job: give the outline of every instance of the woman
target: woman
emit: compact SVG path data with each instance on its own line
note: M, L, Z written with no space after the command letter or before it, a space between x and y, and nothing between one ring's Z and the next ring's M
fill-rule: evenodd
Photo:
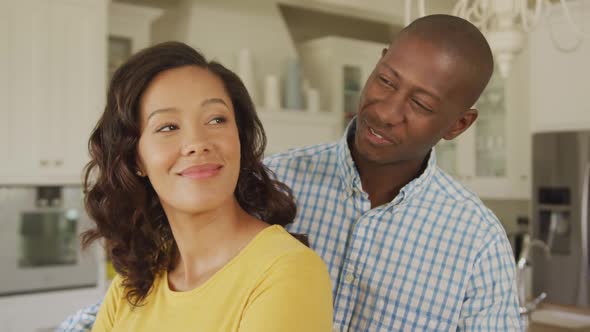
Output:
M115 73L109 88L106 108L90 139L91 160L85 173L86 207L97 227L83 235L84 247L99 238L104 238L109 255L119 275L115 278L101 307L92 331L331 331L332 313L331 285L326 267L318 256L284 230L281 226L292 222L296 212L293 198L285 185L271 179L261 160L265 144L265 135L246 89L236 75L215 62L208 62L196 51L184 44L169 41L146 49L134 56Z

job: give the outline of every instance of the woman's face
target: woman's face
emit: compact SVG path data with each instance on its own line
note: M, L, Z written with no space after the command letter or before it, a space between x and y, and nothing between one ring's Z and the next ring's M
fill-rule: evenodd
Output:
M158 195L161 203L167 213L174 212L194 214L218 208L234 199L234 192L240 171L240 141L233 106L221 80L216 76L207 70L196 66L185 66L164 71L157 75L149 84L140 101L141 134L138 146L138 166L140 171L147 176Z

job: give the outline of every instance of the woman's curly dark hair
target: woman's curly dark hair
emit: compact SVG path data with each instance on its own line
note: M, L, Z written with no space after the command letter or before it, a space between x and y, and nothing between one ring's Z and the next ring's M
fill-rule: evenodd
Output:
M82 235L82 244L85 248L98 238L104 238L108 255L117 271L123 278L123 285L127 290L126 299L133 305L139 305L146 297L156 277L162 272L171 269L176 262L178 251L169 223L156 193L148 179L137 176L137 148L140 135L140 98L154 77L165 70L185 66L196 66L206 69L221 79L234 107L241 148L240 173L234 193L241 207L250 214L270 224L285 225L292 222L296 214L296 207L290 188L270 177L270 171L261 163L266 143L266 136L247 90L238 76L218 63L210 62L188 45L177 42L166 42L145 49L133 56L115 72L109 86L105 110L92 133L89 142L90 161L86 166L84 174L85 205L88 214L97 226Z

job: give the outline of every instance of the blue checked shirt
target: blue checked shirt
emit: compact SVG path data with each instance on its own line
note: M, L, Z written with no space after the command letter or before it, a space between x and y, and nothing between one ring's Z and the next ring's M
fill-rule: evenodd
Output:
M292 188L298 204L298 217L287 229L292 232L308 234L311 247L326 261L332 279L335 311L334 331L520 331L518 307L515 286L515 269L511 248L501 224L490 210L472 193L437 167L435 153L430 154L427 166L422 175L403 187L398 195L388 204L372 209L368 196L362 189L360 178L352 160L345 135L338 143L308 147L272 156L265 163L275 172L278 179ZM92 324L99 305L79 311L62 324L61 331L87 331Z

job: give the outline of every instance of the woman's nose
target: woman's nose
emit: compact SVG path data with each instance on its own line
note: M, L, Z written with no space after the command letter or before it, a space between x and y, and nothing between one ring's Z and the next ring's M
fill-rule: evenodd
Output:
M212 148L212 144L210 139L206 135L192 134L186 137L183 143L181 150L181 154L185 156L205 154L206 153L211 152Z

